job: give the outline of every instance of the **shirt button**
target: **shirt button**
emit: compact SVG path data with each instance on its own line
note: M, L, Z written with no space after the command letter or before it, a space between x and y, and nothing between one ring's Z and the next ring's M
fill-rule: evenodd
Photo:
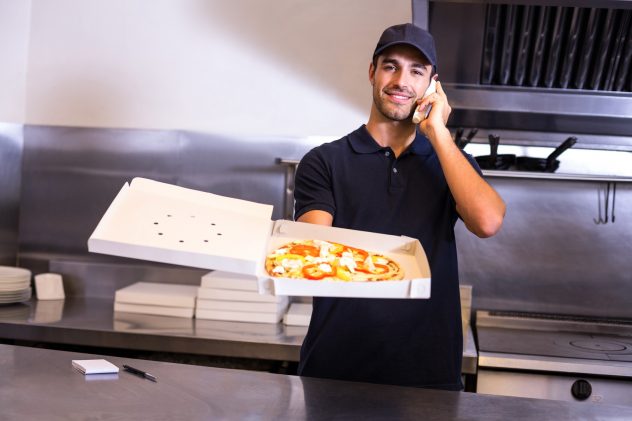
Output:
M386 157L390 156L390 151L386 151L385 154L385 156L388 156Z
M393 173L397 173L398 172L397 168L393 168Z

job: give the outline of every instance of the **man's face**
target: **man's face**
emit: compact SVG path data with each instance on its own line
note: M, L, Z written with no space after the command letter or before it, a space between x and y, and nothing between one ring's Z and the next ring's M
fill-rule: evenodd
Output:
M425 57L416 49L407 45L396 45L387 49L378 57L376 65L371 64L369 74L370 80L373 86L373 97L374 105L379 112L388 119L396 121L402 121L412 117L416 104L416 100L421 98L429 85L432 70L432 66Z

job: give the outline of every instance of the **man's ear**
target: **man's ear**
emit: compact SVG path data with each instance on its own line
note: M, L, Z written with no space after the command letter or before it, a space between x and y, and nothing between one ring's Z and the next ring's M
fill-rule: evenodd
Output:
M369 80L372 86L373 85L374 85L375 67L373 63L374 62L371 62L369 68Z

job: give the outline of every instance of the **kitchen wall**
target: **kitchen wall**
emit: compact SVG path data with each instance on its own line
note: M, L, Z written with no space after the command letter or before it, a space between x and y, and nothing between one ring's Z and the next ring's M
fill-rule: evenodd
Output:
M276 158L299 158L312 146L350 131L365 121L370 102L366 72L370 54L381 29L391 23L410 20L410 2L350 1L278 0L274 2L168 1L32 1L14 9L7 0L0 0L0 17L10 10L15 18L30 14L30 30L19 27L10 33L24 45L6 56L16 59L28 52L28 66L24 65L16 80L27 77L23 100L19 92L0 96L1 120L10 121L3 144L17 145L18 154L7 159L17 168L23 153L21 176L13 172L11 187L22 186L19 221L20 263L43 272L51 267L71 267L70 261L102 261L101 257L86 253L86 240L121 185L138 175L230 196L274 204L274 219L282 217L285 169L276 164ZM617 186L616 223L597 225L597 194L603 183L514 179L489 179L508 202L508 213L504 229L496 238L479 240L457 224L461 282L474 285L474 308L561 312L631 318L632 268L627 252L632 249L631 191L628 183ZM0 224L9 227L9 243L15 240L19 191L2 201L14 210L0 214ZM132 260L114 259L118 263L135 264Z
M503 227L495 237L481 240L467 231L462 223L458 223L456 229L459 257L460 283L472 285L474 306L480 309L539 312L617 318L632 318L630 299L632 290L632 183L611 183L607 207L605 197L608 183L596 181L487 178L507 203L507 212ZM608 223L596 223L600 218Z
M23 135L23 129L21 125L5 123L0 123L0 265L16 265L18 250L18 226L21 172L21 166Z
M384 26L411 20L410 0L320 0L229 1L215 0L57 0L0 0L0 156L2 164L0 171L0 261L12 263L16 257L23 143L25 148L26 174L21 206L22 258L35 249L42 253L84 250L86 229L102 209L90 202L87 207L70 187L83 170L94 175L84 162L99 161L102 175L113 177L110 188L129 176L143 175L174 180L180 168L202 187L209 186L204 169L227 170L215 172L209 184L224 193L264 200L261 190L252 192L249 177L258 177L256 168L274 166L274 158L353 130L365 120L371 102L367 71L374 44ZM138 150L178 153L179 147L195 136L200 141L218 145L207 154L174 158L166 156L159 162L145 163ZM113 176L121 166L103 143L135 162L118 177ZM97 191L111 192L101 182L83 184L86 197ZM57 170L64 174L58 179L31 178ZM256 162L262 150L271 161ZM75 235L73 219L78 213L80 222ZM32 203L50 205L44 208L31 208ZM88 160L75 151L90 152ZM274 169L275 176L282 178L283 171ZM28 126L23 140L22 123ZM245 157L245 164L235 157Z
M229 1L213 0L87 0L78 2L74 0L31 0L26 99L26 122L30 124L92 127L196 130L229 135L336 136L354 129L365 120L370 104L368 65L376 40L385 26L411 20L411 0L325 0L316 2L308 0L239 0Z
M27 67L28 43L30 32L30 0L19 1L7 0L0 0L0 58L2 62L0 69L0 122L23 123L25 118L25 96Z
M120 287L122 273L133 273L138 277L138 271L123 271L114 266L101 266L103 262L131 265L144 263L135 260L109 258L87 252L86 241L124 182L142 176L214 193L274 205L274 220L284 217L285 168L276 163L277 158L297 159L322 140L305 138L224 137L201 132L127 129L101 129L26 125L25 134L20 215L20 263L37 271L63 268L67 277L91 276L83 281L97 281L95 271L86 269L84 262L98 263L100 290L108 289L103 283L115 280ZM596 224L594 219L605 218L605 181L550 180L488 177L507 203L507 214L503 230L494 238L480 239L467 231L460 221L456 228L461 283L473 286L473 308L480 309L531 311L632 318L629 298L632 294L632 263L629 256L632 249L632 182L617 182L615 198L612 184L608 205L608 223ZM615 158L628 152L599 153L615 162ZM155 277L156 270L146 273ZM579 159L571 155L567 161ZM574 168L566 162L564 168Z

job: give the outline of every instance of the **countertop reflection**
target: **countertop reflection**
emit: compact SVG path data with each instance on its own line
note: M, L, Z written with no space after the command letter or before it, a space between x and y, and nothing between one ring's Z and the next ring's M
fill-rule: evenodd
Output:
M188 420L209 419L377 419L506 420L518 417L525 420L559 419L609 420L632 418L632 408L627 407L496 396L329 380L268 373L197 366L6 345L0 345L0 405L3 419L53 420L80 419ZM71 360L105 358L120 368L124 363L142 369L158 377L156 383L124 371L104 377L85 376L72 368Z
M165 352L183 353L290 361L298 361L300 348L308 328L297 326L287 326L281 323L275 324L220 321L113 312L113 299L70 296L64 300L54 301L40 301L33 299L29 302L0 306L0 335L5 339L21 340L100 347L108 347ZM463 372L475 374L477 354L472 332L468 329L464 349Z

